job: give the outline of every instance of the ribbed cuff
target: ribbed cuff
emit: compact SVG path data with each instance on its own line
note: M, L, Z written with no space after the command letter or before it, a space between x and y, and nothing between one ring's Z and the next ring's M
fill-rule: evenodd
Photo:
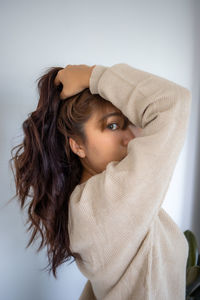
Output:
M109 67L108 67L101 65L96 65L93 69L90 77L89 84L89 88L91 93L94 94L98 94L98 83L100 79L100 78L102 75Z

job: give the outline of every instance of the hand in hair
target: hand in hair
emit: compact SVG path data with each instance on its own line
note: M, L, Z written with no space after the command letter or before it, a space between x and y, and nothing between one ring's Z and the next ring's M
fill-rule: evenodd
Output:
M93 67L86 65L83 64L79 65L68 65L57 73L57 75L55 78L54 82L57 87L61 82L63 86L63 87L59 97L63 100L71 96L76 94L89 87L89 80L93 69L96 65L91 66Z

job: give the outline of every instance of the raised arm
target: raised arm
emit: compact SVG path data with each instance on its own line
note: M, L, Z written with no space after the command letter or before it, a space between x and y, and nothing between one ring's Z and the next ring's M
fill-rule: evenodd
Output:
M188 89L164 78L155 75L151 73L134 68L129 65L124 63L120 63L109 67L98 65L93 69L92 76L90 76L89 87L92 94L98 93L104 98L112 102L117 107L138 127L144 128L151 121L158 116L159 121L164 120L168 121L168 116L165 117L166 113L171 114L175 114L175 118L181 118L188 117L191 98L191 94Z
M77 186L71 195L69 211L69 226L71 249L75 252L80 253L82 258L85 262L83 271L88 266L87 277L93 281L97 282L94 274L100 274L102 269L104 273L104 278L111 278L109 284L115 284L118 279L115 275L115 268L119 268L118 261L124 257L134 257L148 233L158 215L163 202L181 150L185 139L190 110L191 94L188 89L168 80L144 71L136 69L127 64L122 63L107 67L97 64L92 71L89 83L89 87L92 94L98 93L122 111L135 126L143 128L141 135L131 140L128 145L128 155L119 162L115 161L108 163L105 171L92 177L82 184ZM78 266L82 269L82 261L78 262Z

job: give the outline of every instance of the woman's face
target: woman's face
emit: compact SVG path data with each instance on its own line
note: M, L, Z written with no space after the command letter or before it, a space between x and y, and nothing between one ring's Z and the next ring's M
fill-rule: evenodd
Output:
M130 122L125 129L122 129L124 124L125 120L124 116L121 111L114 106L110 106L106 108L106 112L97 112L93 113L92 117L86 122L84 127L87 140L87 145L78 145L81 147L75 149L75 145L71 144L72 147L79 156L81 161L84 168L85 177L88 178L105 170L108 163L112 161L119 161L123 159L127 154L127 150L128 144L131 139L136 138L132 130L133 126Z

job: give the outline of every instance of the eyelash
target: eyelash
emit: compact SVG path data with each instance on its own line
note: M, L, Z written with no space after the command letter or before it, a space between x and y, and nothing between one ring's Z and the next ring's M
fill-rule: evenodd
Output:
M125 130L128 126L130 124L130 120L129 122L128 118L125 118L122 126L119 125L118 122L113 122L107 125L106 128L107 128L112 131L115 131L119 129L120 128L113 130L108 127L114 124L117 124L119 128L120 126L121 128L121 130Z

